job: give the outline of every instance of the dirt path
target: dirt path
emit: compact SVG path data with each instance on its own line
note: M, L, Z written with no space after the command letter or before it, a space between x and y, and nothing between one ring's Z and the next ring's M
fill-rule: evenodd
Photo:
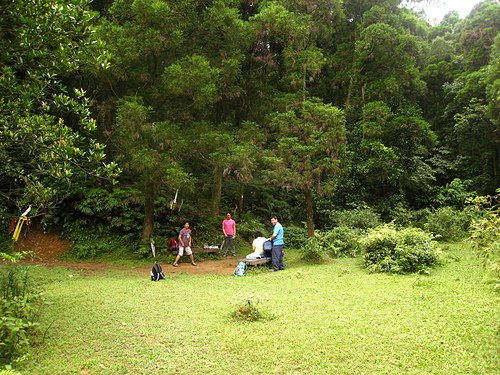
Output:
M59 257L71 247L71 243L67 241L60 239L58 235L49 233L45 235L42 231L36 230L32 230L25 238L21 238L16 245L16 251L30 251L34 254L28 259L26 259L20 263L26 265L34 265L48 267L61 267L82 272L88 274L105 272L109 270L120 270L149 275L151 265L145 266L141 265L129 267L99 262L85 261L69 261L61 260ZM219 260L197 260L197 266L192 266L186 257L185 263L181 263L179 267L174 267L169 264L161 264L165 273L170 274L186 273L189 274L214 274L225 275L232 274L236 265L237 258L226 258Z

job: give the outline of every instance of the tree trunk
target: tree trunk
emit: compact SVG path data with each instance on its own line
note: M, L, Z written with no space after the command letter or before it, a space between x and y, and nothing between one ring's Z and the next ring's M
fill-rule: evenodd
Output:
M493 168L494 182L494 186L496 187L500 186L500 178L499 174L500 164L500 148L498 147L497 146L496 151L494 154Z
M223 174L223 168L217 165L214 169L214 183L212 197L212 217L215 218L219 215L221 196L222 192Z
M144 214L143 235L143 239L148 239L152 237L154 232L154 196L153 189L146 186L144 194L144 203L145 209Z
M307 227L307 232L309 237L313 237L314 235L314 212L313 203L312 190L308 188L305 192L306 215Z
M240 186L240 193L238 207L238 216L241 216L242 212L243 214L244 198L245 186L246 185L242 184Z
M350 78L347 95L344 108L347 110L351 109L350 108L351 102L352 89L353 83L353 79L351 76Z
M302 91L303 89L302 96L302 107L304 108L306 97L306 84L307 72L306 65L304 65L303 72L303 86Z

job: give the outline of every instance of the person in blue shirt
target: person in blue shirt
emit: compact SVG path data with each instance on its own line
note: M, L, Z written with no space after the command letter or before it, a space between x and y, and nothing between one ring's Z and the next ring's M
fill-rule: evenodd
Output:
M273 242L271 258L272 268L270 271L275 271L284 270L283 258L284 238L284 230L282 226L279 222L277 217L273 216L271 219L271 223L273 226L273 233L270 238L267 239Z

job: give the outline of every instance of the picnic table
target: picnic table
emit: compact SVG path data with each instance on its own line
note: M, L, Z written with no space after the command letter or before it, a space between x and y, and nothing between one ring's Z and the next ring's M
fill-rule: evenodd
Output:
M252 266L254 267L267 264L271 262L271 258L267 257L263 258L257 259L246 259L246 258L238 260L238 262L243 262L248 266Z

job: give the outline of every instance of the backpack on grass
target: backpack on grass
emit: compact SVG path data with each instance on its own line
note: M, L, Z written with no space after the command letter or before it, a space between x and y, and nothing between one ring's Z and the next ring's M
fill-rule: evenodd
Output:
M161 266L156 262L155 263L153 266L150 274L152 282L153 281L157 281L163 279L165 279L165 275L162 270Z
M246 272L247 266L245 262L240 261L236 267L234 271L234 276L245 276Z

